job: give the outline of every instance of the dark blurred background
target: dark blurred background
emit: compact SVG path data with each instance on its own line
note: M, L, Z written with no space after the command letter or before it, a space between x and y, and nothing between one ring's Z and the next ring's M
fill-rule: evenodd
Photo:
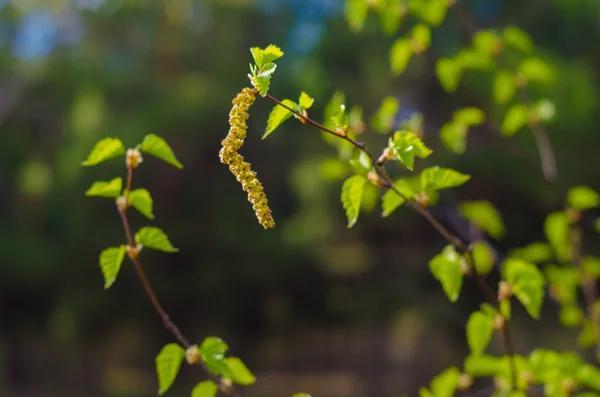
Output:
M303 89L317 99L310 115L321 121L323 108L336 89L345 91L348 105L360 104L369 119L385 96L399 97L403 114L423 112L425 139L435 154L418 166L440 164L473 175L472 181L441 199L448 207L462 200L488 199L503 213L508 233L499 250L543 240L543 217L564 205L562 193L513 156L517 152L538 165L536 146L528 129L507 140L479 127L469 137L469 151L460 157L440 146L438 131L456 109L475 104L472 93L489 84L489 76L473 76L453 95L444 94L434 74L435 58L454 54L467 43L454 9L433 33L431 54L414 59L400 79L389 76L388 49L396 36L384 36L373 14L362 33L353 35L343 17L344 0L0 0L0 395L12 397L99 396L156 396L154 360L162 345L172 341L146 297L133 269L126 260L116 283L106 292L98 265L99 251L125 241L112 200L83 197L91 182L124 175L124 164L118 159L90 169L79 166L97 140L107 136L119 137L131 148L150 132L167 139L185 168L180 171L148 156L135 176L134 187L147 187L155 200L155 221L181 250L175 255L145 252L142 258L160 301L185 334L198 342L209 335L220 335L257 375L258 383L243 392L248 396L287 396L300 391L331 397L396 396L415 391L448 365L460 366L467 353L463 324L484 298L468 280L457 304L450 304L426 264L446 243L429 224L404 207L384 220L378 208L361 215L358 225L348 231L339 198L341 180L322 175L323 161L336 156L317 131L289 120L266 141L260 140L272 104L258 99L249 119L249 136L243 151L264 184L278 227L265 232L255 218L244 192L217 156L222 138L227 134L231 99L246 85L251 46L280 45L285 53L272 83L271 95L295 99ZM482 28L517 25L532 35L540 53L557 69L557 82L539 92L556 103L557 115L548 132L556 153L560 181L568 186L582 183L600 189L598 159L600 2L589 0L480 0L464 2ZM515 303L514 337L518 352L525 354L535 347L574 348L577 332L559 326L554 303L546 302L540 323L533 320ZM204 374L185 366L168 396L186 396ZM149 224L139 214L132 214L133 229ZM588 254L598 250L592 237L585 247ZM494 339L490 351L501 354L501 345ZM366 137L374 148L386 141Z

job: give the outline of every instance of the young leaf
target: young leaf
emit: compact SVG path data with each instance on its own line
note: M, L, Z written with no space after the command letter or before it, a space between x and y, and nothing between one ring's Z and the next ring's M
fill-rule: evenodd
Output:
M235 357L229 357L224 359L224 363L227 365L228 369L227 373L223 374L234 382L242 385L250 385L256 382L256 378L246 366L239 358Z
M440 58L436 64L436 74L441 85L443 89L447 92L454 92L458 87L462 74L462 68L460 64L455 60L451 58Z
M569 261L570 253L568 239L568 232L569 228L567 215L563 212L555 212L548 215L544 224L544 232L550 244L554 250L559 260L563 262Z
M175 252L179 251L178 249L173 247L165 233L161 229L154 227L144 227L136 233L135 238L136 243L141 245L147 248L158 250L166 252Z
M399 195L392 189L387 189L382 198L382 216L387 217L400 206L405 202L405 199ZM404 195L407 199L411 199L414 195L411 184L407 180L403 179L400 179L394 182L394 187Z
M371 120L371 125L374 130L379 133L386 134L393 128L394 124L394 120L397 113L400 107L398 100L393 97L389 96L384 98L380 106L375 114Z
M138 189L132 190L129 197L132 206L145 216L150 219L154 219L153 210L153 201L150 194L147 189L139 188Z
M510 364L507 356L503 357L495 357L485 354L483 355L471 355L466 358L464 365L465 372L474 377L492 377L507 373L510 369Z
M174 382L178 374L181 365L185 357L185 350L177 344L172 343L164 346L158 355L155 360L159 386L158 394L163 395L171 386Z
M389 144L393 155L410 170L412 171L414 167L414 157L416 156L423 159L427 158L432 152L421 140L415 133L407 131L396 131L392 139L390 137Z
M473 37L473 45L478 51L483 53L487 55L494 55L497 48L500 40L496 33L491 30L479 30Z
M542 60L538 58L528 58L521 63L519 67L519 73L528 81L546 83L552 82L554 77L553 71L547 63Z
M583 321L585 316L580 308L574 305L570 305L566 306L562 306L559 311L559 320L563 326L570 328L574 328L579 326Z
M368 172L372 169L372 161L368 155L362 151L356 151L353 155L352 159L350 161L351 166L356 173L363 176L367 176Z
M392 45L390 52L390 60L391 70L394 75L400 75L404 71L410 60L412 56L413 52L412 46L410 40L406 38L398 38Z
M417 24L412 30L412 40L414 41L414 45L413 49L416 53L420 53L428 49L430 45L431 39L431 33L430 29L427 25L421 24Z
M600 206L600 196L597 192L590 188L586 186L576 186L578 187L571 188L568 193L567 199L569 206L575 209L580 210L585 210Z
M458 299L462 286L463 276L460 261L464 259L458 254L453 246L449 245L444 248L441 254L434 257L429 263L430 270L434 276L442 285L444 291L450 300L450 301L454 302Z
M530 53L534 49L534 45L529 35L522 30L517 27L513 26L509 26L503 29L503 40L506 45L516 49L525 53Z
M494 263L494 254L492 250L488 244L484 241L477 241L474 246L472 252L474 263L475 269L478 275L484 276L490 273L493 267Z
M496 73L494 78L493 85L493 99L496 104L503 104L509 102L515 94L517 90L517 86L513 75L510 71L506 70L501 70Z
M577 345L581 348L588 348L593 346L596 344L596 340L595 325L591 319L585 319L583 325L584 323L582 330L579 335L577 341Z
M582 386L586 386L600 393L600 369L596 367L589 364L583 364L577 372L577 379Z
M100 181L92 183L94 184L88 190L85 194L87 196L92 196L111 197L115 198L120 196L122 188L122 178L119 177L107 182Z
M504 224L501 215L491 203L487 201L465 201L460 204L459 209L461 215L472 223L495 239L500 239L504 236L505 230Z
M311 108L314 103L314 99L304 92L302 92L299 98L299 105L301 109L307 109Z
M228 347L219 337L207 337L200 346L199 351L202 359L206 364L208 368L213 374L226 376L224 375L228 374L229 369L224 360L224 353L227 351Z
M478 311L471 314L466 327L467 341L473 355L481 355L487 347L493 334L493 318L482 312Z
M436 397L430 390L424 387L420 387L419 390L419 397Z
M368 5L367 1L363 0L348 0L345 5L344 14L345 18L351 29L355 32L359 32L363 27L368 11Z
M509 109L505 115L502 125L501 130L504 136L512 136L528 123L529 112L526 106L522 104L513 104Z
M545 262L551 260L553 255L552 248L547 243L543 242L533 242L522 248L515 249L510 253L510 257L518 258L534 264Z
M523 305L527 311L533 318L538 319L544 295L544 285L545 281L543 276L536 266L521 260L509 258L504 262L503 269L505 273L507 281L512 285L512 291L517 298Z
M212 381L209 380L198 383L191 392L191 397L213 397L217 394L218 386Z
M263 76L256 76L253 80L255 87L259 92L260 95L264 97L268 92L270 85L270 76L267 77Z
M154 134L148 134L144 139L141 145L141 150L154 156L159 158L168 163L180 169L184 167L176 158L170 146L160 137Z
M435 397L450 397L454 396L457 386L460 375L460 371L455 367L451 367L435 377L431 383L431 389Z
M455 122L449 122L442 127L440 131L440 138L445 147L451 151L457 154L463 154L466 150L466 144L467 128L463 125L459 124Z
M267 123L267 127L262 139L264 139L274 131L278 127L285 121L293 115L291 111L282 106L276 104L271 112L270 112ZM281 102L285 105L295 110L298 106L296 103L288 99L285 99Z
M443 168L436 166L425 169L420 175L421 186L424 191L433 190L438 190L460 186L465 183L470 179L470 175L463 174L457 171L447 168Z
M120 245L122 246L108 248L102 251L99 259L99 263L105 282L104 288L108 289L115 281L119 272L121 265L125 256L126 250L125 245Z
M264 49L258 47L254 47L250 49L253 56L255 62L259 69L262 69L265 64L273 62L284 55L280 48L274 45L270 45Z
M367 179L364 177L357 174L346 179L342 186L341 201L346 212L348 220L348 228L350 228L356 224L358 217Z
M84 166L92 166L115 157L121 155L125 154L125 149L122 141L116 138L112 138L108 137L103 139L96 144L90 153L87 159L81 164Z
M485 113L481 109L474 107L468 107L466 108L460 109L454 112L453 119L463 125L468 127L482 124L485 120Z

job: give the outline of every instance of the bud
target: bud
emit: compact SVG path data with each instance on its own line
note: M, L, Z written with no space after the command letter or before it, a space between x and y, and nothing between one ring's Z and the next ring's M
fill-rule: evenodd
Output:
M126 247L126 251L130 259L135 260L133 259L137 259L142 248L143 247L139 244L135 247L128 245Z
M382 165L389 160L393 159L394 156L388 146L383 151L379 158L377 159L376 164L381 166Z
M429 201L429 197L426 192L422 191L421 190L414 198L415 200L421 207L426 208L428 205Z
M526 390L530 386L533 380L533 376L531 372L527 371L524 371L520 373L520 376L524 383Z
M462 373L459 378L457 382L457 388L461 391L465 391L469 390L473 383L473 379L470 375L466 373Z
M231 390L232 383L231 379L227 378L221 378L221 380L219 383L219 388L223 393L228 394Z
M496 314L493 321L493 326L496 331L501 331L503 330L505 325L505 321L502 315L500 314Z
M138 167L138 166L143 160L142 156L140 151L136 149L128 149L126 153L126 165L128 169L134 169Z
M201 359L198 347L197 345L191 345L186 351L186 360L188 364L193 365L199 363Z
M562 379L560 386L562 392L567 396L571 394L577 389L577 385L575 380L571 377L567 377L567 378Z
M580 220L581 216L581 212L577 210L572 208L568 208L566 211L567 218L570 225L574 225Z
M501 281L499 284L498 295L498 301L502 301L511 297L512 295L512 289L510 285L510 284L505 281Z
M472 273L472 269L468 264L466 260L462 255L459 260L459 264L461 272L464 275L471 275Z
M367 178L370 182L376 186L381 187L389 187L389 183L387 183L384 179L380 177L374 169L371 169L368 174Z
M130 203L129 203L128 199L124 196L119 196L116 200L116 204L118 208L120 211L124 211L128 208Z

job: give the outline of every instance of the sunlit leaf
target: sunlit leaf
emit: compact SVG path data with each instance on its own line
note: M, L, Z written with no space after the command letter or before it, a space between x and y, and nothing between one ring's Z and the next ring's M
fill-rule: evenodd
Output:
M391 70L394 75L400 75L404 71L410 60L413 54L412 44L410 40L406 38L398 38L392 45L390 52L390 60Z
M182 363L185 357L185 350L177 344L173 343L164 346L156 358L156 370L158 378L159 388L158 394L163 395L171 386L174 382L179 372Z
M302 92L299 98L299 105L301 109L310 109L314 103L314 99L304 92Z
M431 389L435 397L450 397L454 396L457 386L460 375L459 369L455 367L451 367L446 370L434 378L431 383Z
M86 191L85 196L91 196L110 197L115 198L121 196L122 186L122 178L118 177L108 182L100 181L94 182L92 186Z
M592 256L585 256L582 260L582 267L585 272L595 278L596 278L600 277L600 258Z
M579 307L572 305L562 306L559 311L559 320L563 326L572 328L577 327L581 324L585 316L583 312Z
M141 150L152 155L157 157L170 164L180 169L184 167L176 158L171 148L164 139L154 134L148 134L144 139L141 146Z
M382 216L385 217L389 216L392 213L400 206L405 202L405 198L410 200L414 195L414 193L411 185L406 179L400 179L394 182L394 187L406 197L404 198L399 195L392 189L388 189L384 194L382 198Z
M578 382L582 385L590 388L600 393L600 369L596 367L589 364L583 364L580 368L577 373L577 378Z
M512 99L515 94L517 90L517 86L513 75L510 71L506 70L500 70L494 75L493 90L493 96L494 102L498 104L502 104L506 103Z
M255 87L258 91L261 96L266 96L270 87L270 83L271 77L269 76L258 76L252 81L254 81Z
M555 212L548 215L544 224L544 231L547 239L554 250L559 260L564 262L569 260L570 254L569 250L568 235L569 225L567 215L563 212Z
M275 105L269 115L267 123L267 127L262 139L264 139L268 136L278 127L286 120L292 116L293 112L284 107L279 105ZM288 99L285 99L280 102L292 109L296 109L298 105L294 102Z
M544 287L545 281L543 275L536 266L519 259L508 258L503 265L503 269L507 281L511 284L513 293L522 304L530 315L535 319L539 318L539 315L544 295Z
M453 92L457 89L461 79L462 75L462 68L460 64L455 60L451 58L440 58L436 63L436 74L441 85L446 92Z
M504 43L508 46L516 49L525 53L530 53L534 48L534 44L529 35L519 28L515 26L509 26L504 28L503 33L503 37Z
M553 254L552 248L547 243L543 242L534 242L522 248L515 249L511 251L510 256L524 260L531 263L540 263L548 261L552 258Z
M355 173L359 174L365 177L372 168L372 161L370 157L366 153L362 151L356 151L353 156L353 157L350 161L351 166L352 166Z
M553 71L547 63L541 59L532 57L525 60L520 64L519 68L519 72L527 81L536 82L548 83L553 81L554 77Z
M239 358L235 357L228 357L223 360L228 369L224 376L230 379L235 383L243 385L250 385L256 382L256 378L246 366Z
M129 197L132 206L145 216L150 219L154 219L153 210L153 201L149 192L146 189L140 188L131 191Z
M466 150L467 141L466 140L467 132L467 128L463 125L453 122L449 122L442 126L440 133L440 138L445 147L451 151L457 154L463 154Z
M528 123L529 112L526 106L521 104L513 104L508 110L503 121L501 129L503 135L508 136L512 136L522 128Z
M280 48L274 45L270 45L264 49L258 47L254 47L250 49L253 56L255 62L259 69L263 68L265 64L273 62L284 55Z
M493 334L493 318L487 314L477 311L470 315L466 328L467 338L468 344L473 355L479 355L483 353L487 347Z
M84 166L92 166L113 158L117 156L125 154L125 148L121 140L114 138L109 138L103 139L96 144L90 153L87 159L81 164Z
M359 213L367 179L364 177L357 174L346 179L342 187L341 200L344 209L345 209L348 220L348 229L355 225L358 219Z
M468 127L482 124L485 120L485 113L481 109L474 107L468 107L455 111L453 116L454 120Z
M136 243L141 245L147 248L158 250L166 252L176 252L179 250L173 247L168 238L166 234L160 229L156 227L144 227L136 233L135 238Z
M395 98L390 96L383 99L382 103L375 114L371 120L371 125L373 129L377 132L382 133L388 133L394 126L394 120L397 113L400 107L398 100Z
M377 10L382 29L386 35L391 35L397 31L406 13L406 8L402 6L401 0L378 0L374 4ZM369 2L364 0L362 1Z
M464 371L474 377L492 377L502 375L508 373L510 370L510 365L508 361L508 357L496 357L484 354L485 355L469 355L465 361L464 366Z
M464 260L460 254L458 254L453 246L449 245L444 248L441 254L434 257L429 263L430 270L434 276L442 285L444 291L450 300L450 301L455 302L458 298L462 287L463 275L461 269L461 260Z
M577 345L581 348L588 348L596 345L596 335L594 323L591 319L585 319L583 323L583 327L579 335L578 334Z
M473 247L472 253L475 269L478 274L484 276L490 273L493 268L495 257L494 253L491 248L486 242L482 241L477 241Z
M191 392L191 397L214 397L218 390L218 386L212 381L209 380L198 383Z
M579 186L571 188L568 192L567 200L570 207L579 210L585 210L596 207L600 206L600 196L597 192L590 188L586 186Z
M553 292L552 296L556 299L563 305L573 305L577 304L577 290L580 283L580 272L572 266L564 266L550 265L544 268L544 272L548 281L552 286Z
M415 49L414 47L415 52L420 53L428 49L430 45L431 39L431 32L430 28L426 25L422 24L417 24L412 30L412 38L415 44Z
M363 28L366 17L368 13L368 2L364 0L348 0L345 5L344 14L346 20L349 25L354 32L359 32Z
M407 131L397 131L389 141L389 145L395 158L405 165L409 170L413 170L414 166L414 160L415 156L424 159L428 157L432 152L415 133Z
M470 179L470 175L463 174L457 171L447 168L443 168L436 166L425 169L420 175L420 178L422 189L426 191L429 190L438 190L460 186L465 183Z
M501 216L497 209L489 202L481 200L482 201L466 201L461 203L459 207L460 214L490 236L496 239L501 239L505 233L505 227Z
M104 277L105 283L104 288L107 289L114 283L116 279L118 274L126 252L126 248L123 244L122 246L108 248L102 251L100 255L99 262L100 268L102 273Z

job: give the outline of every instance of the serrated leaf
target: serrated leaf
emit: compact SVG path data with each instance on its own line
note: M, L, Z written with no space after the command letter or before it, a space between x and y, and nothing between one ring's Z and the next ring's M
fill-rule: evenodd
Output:
M311 108L314 103L314 99L304 92L302 92L299 98L299 105L301 109L307 109Z
M392 45L390 52L390 60L391 70L394 75L400 75L404 71L410 60L413 54L412 44L410 40L406 38L398 38Z
M500 70L494 75L493 88L493 99L496 104L504 104L511 100L517 91L517 87L514 76L510 71L506 70Z
M458 298L462 287L463 275L461 269L461 260L463 260L462 256L458 254L453 246L449 245L444 248L441 254L434 257L429 263L430 270L434 276L442 285L444 291L450 300L450 301L455 302Z
M262 139L264 139L269 135L285 121L290 118L294 113L284 107L277 104L272 110L269 115L267 123L267 127ZM288 99L284 99L281 103L295 110L298 105L294 102Z
M548 215L544 224L544 229L545 235L560 261L565 262L569 260L570 255L568 239L568 233L569 227L567 215L563 212L555 212Z
M250 385L256 382L256 378L246 366L239 358L235 357L229 357L224 359L224 362L228 368L228 371L223 375L231 380L235 383L243 385Z
M142 188L131 190L129 198L132 206L145 216L150 219L154 219L153 210L153 201L150 194L148 190Z
M585 210L593 208L600 206L600 196L597 192L590 188L586 186L579 186L571 188L568 192L567 200L570 207L579 210Z
M461 203L459 207L459 211L462 216L474 224L480 229L495 239L501 239L504 237L505 231L504 223L500 214L498 211L490 202L481 200L482 201L466 201Z
M455 60L450 58L440 58L436 63L436 74L441 85L443 89L447 92L454 92L458 87L462 74L462 68L460 64Z
M158 250L166 252L175 252L179 251L178 249L173 247L168 238L166 234L160 229L156 227L144 227L136 233L135 238L136 243L141 245L147 248Z
M495 256L490 246L484 241L477 241L473 247L472 254L477 275L478 274L484 276L490 273L493 268Z
M218 390L218 386L212 381L209 380L198 383L191 392L191 397L214 397Z
M364 177L357 174L346 179L342 186L341 201L344 209L345 209L348 222L347 228L350 228L355 225L358 219L359 213L367 179Z
M199 352L203 361L204 361L211 372L216 375L226 375L229 370L227 365L224 359L224 355L228 348L227 344L224 341L217 337L206 337L199 348Z
M256 90L258 90L260 95L264 97L267 95L270 85L270 81L271 77L269 76L256 76L253 80Z
M519 28L515 26L509 26L503 29L503 37L504 43L508 46L516 49L525 53L530 53L534 49L534 45L529 35Z
M171 148L164 139L154 134L148 134L144 139L141 145L141 150L146 153L150 154L180 169L184 166L177 160Z
M158 355L155 360L157 377L158 377L159 389L158 394L163 395L171 386L174 382L179 372L182 363L185 357L185 350L177 344L172 343L164 346Z
M449 122L442 126L440 133L440 138L445 147L451 151L457 154L463 154L466 150L467 141L466 140L467 132L467 128L460 124L453 122Z
M398 100L394 97L388 96L382 100L382 102L375 114L371 119L371 125L374 130L379 133L386 134L394 127L394 123L395 117L400 107Z
M108 182L100 181L94 182L92 186L86 191L85 196L92 196L109 197L116 198L121 195L122 187L122 178L118 177Z
M466 330L468 344L473 355L479 355L483 353L487 347L493 334L493 318L488 315L478 311L471 314L467 323Z
M544 295L544 287L545 281L543 275L536 266L521 260L509 258L504 262L503 269L505 273L507 281L511 284L513 293L533 318L538 319Z
M99 258L99 262L100 268L104 278L105 282L104 288L107 289L115 282L117 277L126 252L126 248L123 244L122 246L108 248L102 251Z
M468 127L473 126L479 125L485 122L485 113L481 109L474 107L469 107L461 109L454 112L453 119L458 122Z
M457 171L447 168L443 168L436 166L425 169L420 175L421 186L424 191L433 190L438 190L460 186L465 183L470 179L470 175L463 174Z
M527 81L547 83L552 82L554 78L553 71L547 63L542 60L538 58L528 58L521 63L519 67L519 72Z
M424 51L429 48L431 40L431 32L430 28L426 25L422 24L418 24L412 29L412 33L411 35L413 40L416 45L415 52L419 53Z
M414 167L414 160L415 156L424 159L428 157L432 152L415 133L407 131L397 131L389 141L389 146L395 158L405 165L408 169L412 171Z
M519 258L528 262L537 264L548 261L552 258L553 254L552 249L547 243L541 242L534 242L524 247L512 250L510 254L511 257Z
M368 13L368 5L367 1L363 0L348 0L345 5L344 11L344 15L346 20L350 27L354 32L358 32L362 30L366 17Z
M529 112L526 106L522 104L513 104L508 110L503 121L501 129L503 135L508 136L512 136L528 123Z
M81 164L84 166L91 166L96 165L102 162L113 158L117 156L125 154L125 148L121 140L116 138L112 138L108 137L103 139L96 144L90 153L87 159Z
M262 69L265 64L273 62L284 55L283 51L275 45L270 45L263 49L258 47L254 47L250 49L253 56L255 62L259 69Z
M389 216L392 213L400 206L405 202L405 199L399 195L391 189L387 189L382 198L382 216L385 217ZM394 187L404 195L406 199L411 199L414 195L411 183L404 179L400 179L394 182Z
M434 378L431 383L431 389L435 397L450 397L454 396L457 386L459 378L461 373L457 367L451 367L446 370Z

